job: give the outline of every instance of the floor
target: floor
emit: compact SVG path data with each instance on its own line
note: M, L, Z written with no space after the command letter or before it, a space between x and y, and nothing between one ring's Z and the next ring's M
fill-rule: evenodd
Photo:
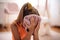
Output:
M11 39L12 35L11 32L0 32L0 40L13 40Z
M40 30L39 33L39 39L42 40L60 40L60 33L55 32L50 29L49 30L48 32L43 32L43 30ZM0 32L0 40L13 40L11 39L12 37L12 36L11 32ZM42 32L41 33L41 31L42 31Z

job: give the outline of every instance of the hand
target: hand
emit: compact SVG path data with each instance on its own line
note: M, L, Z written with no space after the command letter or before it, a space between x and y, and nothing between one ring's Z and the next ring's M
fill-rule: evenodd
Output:
M38 32L40 27L40 23L38 23L37 27L35 29L33 34L36 35L38 35Z
M40 23L38 23L38 24L34 31L33 36L33 40L39 40L38 33L40 27Z
M29 26L27 21L25 21L23 25L25 25L26 29L28 29L30 31L28 32L32 34L35 28L36 24L35 20L32 16L30 19L30 24Z

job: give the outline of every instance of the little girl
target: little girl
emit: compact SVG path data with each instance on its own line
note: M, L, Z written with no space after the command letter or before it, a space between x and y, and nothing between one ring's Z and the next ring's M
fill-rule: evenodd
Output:
M20 11L20 12L17 19L13 22L11 26L12 34L12 40L30 40L31 35L33 35L33 39L35 40L39 40L38 35L38 33L40 22L39 23L40 20L38 11L34 8L32 6L30 3L25 3L27 4L24 4Z

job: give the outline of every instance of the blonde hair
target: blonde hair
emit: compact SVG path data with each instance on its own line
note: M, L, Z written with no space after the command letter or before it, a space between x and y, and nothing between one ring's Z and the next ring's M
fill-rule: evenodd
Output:
M38 11L33 7L32 6L30 3L25 3L22 7L20 11L16 21L17 23L21 23L23 20L24 16L31 14L35 14L39 15ZM27 12L28 12L28 13L27 14Z

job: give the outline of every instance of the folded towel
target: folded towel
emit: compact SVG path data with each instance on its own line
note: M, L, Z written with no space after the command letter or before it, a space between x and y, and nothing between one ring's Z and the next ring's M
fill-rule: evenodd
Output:
M39 24L37 23L40 22L40 16L34 14L30 14L30 15L25 16L23 20L23 26L26 30L27 28L25 25L25 23L28 23L26 24L30 26L31 24L30 18L31 20L32 16L35 22L35 25ZM28 27L28 28L29 28L30 27Z

